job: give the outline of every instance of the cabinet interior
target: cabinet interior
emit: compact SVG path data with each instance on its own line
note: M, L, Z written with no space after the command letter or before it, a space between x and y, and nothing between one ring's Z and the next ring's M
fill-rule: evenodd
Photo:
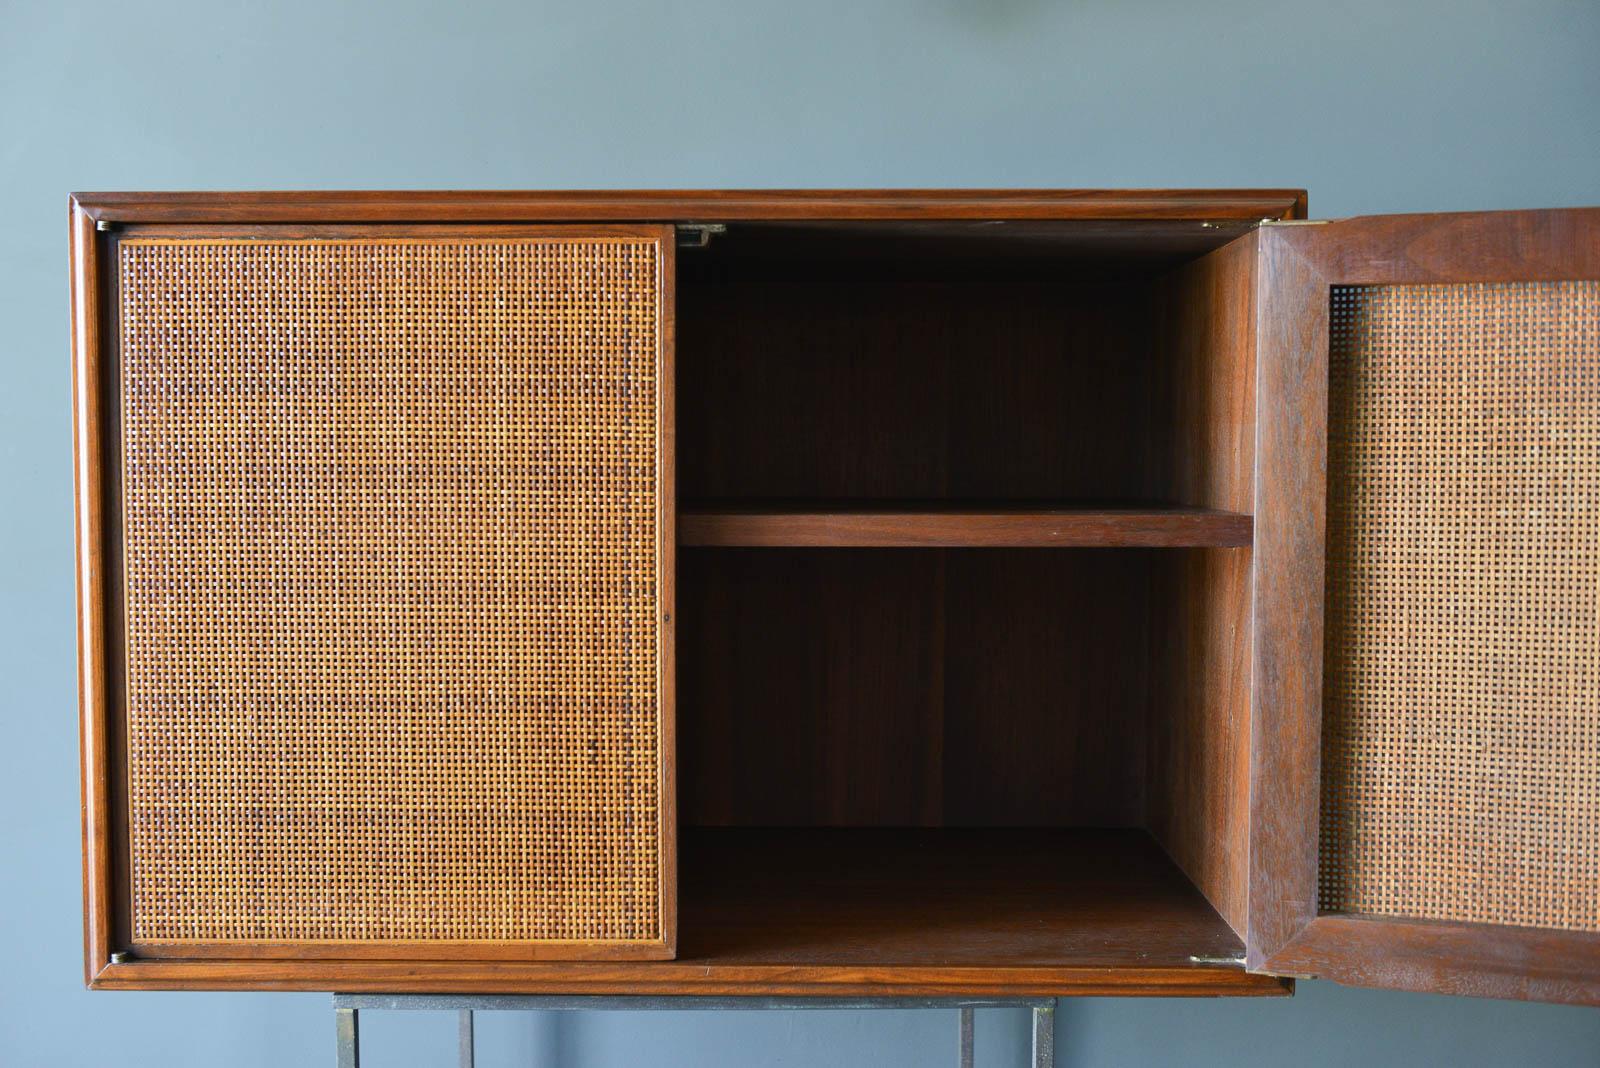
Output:
M733 224L706 247L679 250L677 279L678 691L681 959L732 954L850 961L1204 966L1242 955L1249 706L1251 453L1254 431L1253 238L1203 223L839 224ZM1107 516L1057 548L1050 536L1083 515ZM875 544L851 520L869 512L890 535Z

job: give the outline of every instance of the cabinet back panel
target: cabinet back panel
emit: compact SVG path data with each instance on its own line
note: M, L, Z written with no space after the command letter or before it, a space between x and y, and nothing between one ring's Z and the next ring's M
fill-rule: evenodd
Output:
M685 551L680 557L682 813L686 825L994 826L1017 825L1139 826L1142 822L1150 588L1161 559L1158 551L719 549Z
M1145 282L987 281L980 266L968 281L833 279L825 264L811 278L747 281L714 279L686 282L679 291L680 483L683 498L1145 499L1171 490L1152 469L1150 295Z
M661 232L610 237L128 237L116 245L128 840L132 943L143 953L200 953L206 943L294 944L302 956L404 944L520 944L643 943L664 942L666 705L659 614L666 601L661 531L664 343Z
M1600 930L1600 281L1337 287L1331 309L1326 633L1320 904L1323 911L1590 931Z

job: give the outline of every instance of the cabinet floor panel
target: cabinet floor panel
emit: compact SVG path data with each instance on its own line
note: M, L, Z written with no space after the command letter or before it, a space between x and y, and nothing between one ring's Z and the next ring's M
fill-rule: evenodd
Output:
M1193 958L1220 960L1243 956L1242 942L1144 831L1081 829L929 829L688 829L683 841L680 959L827 969L872 966L931 968L1194 968Z
M1281 995L1293 992L1292 981L1244 972L1241 941L1143 831L1052 829L761 829L686 829L682 845L680 946L677 960L628 962L254 961L138 961L108 966L94 984L103 988L298 989L375 992L822 996L1160 996Z

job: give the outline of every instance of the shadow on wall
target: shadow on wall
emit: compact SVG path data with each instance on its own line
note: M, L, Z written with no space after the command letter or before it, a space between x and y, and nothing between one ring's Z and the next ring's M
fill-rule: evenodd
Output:
M1022 27L1060 5L1043 0L940 0L934 7L955 22L965 26L995 33L1009 32Z

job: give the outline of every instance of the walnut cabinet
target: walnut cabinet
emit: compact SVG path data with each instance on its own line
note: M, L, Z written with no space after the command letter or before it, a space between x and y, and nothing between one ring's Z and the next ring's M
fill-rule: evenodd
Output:
M1285 994L1296 977L1491 996L1600 1003L1600 209L1307 220L1300 191L1122 191L80 194L70 204L87 981L97 988L824 995Z

